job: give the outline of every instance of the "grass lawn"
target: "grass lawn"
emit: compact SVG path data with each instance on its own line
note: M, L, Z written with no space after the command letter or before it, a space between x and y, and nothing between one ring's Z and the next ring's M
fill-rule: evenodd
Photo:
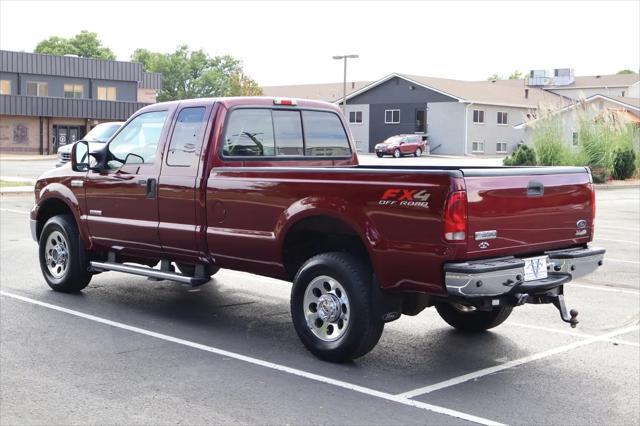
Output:
M0 180L0 188L5 187L12 187L29 186L33 186L33 184L29 182L13 181Z

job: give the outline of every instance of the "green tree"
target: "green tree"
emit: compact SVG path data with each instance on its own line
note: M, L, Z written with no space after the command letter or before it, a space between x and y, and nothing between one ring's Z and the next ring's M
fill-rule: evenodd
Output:
M487 79L488 81L499 80L503 80L504 78L500 75L498 73L494 73L494 74L488 77Z
M509 75L508 79L511 80L521 79L523 75L522 71L516 70L510 75Z
M162 89L158 94L158 101L205 97L251 95L260 94L261 90L256 83L244 74L240 61L228 55L211 57L202 50L191 51L185 44L177 48L175 52L169 53L152 52L146 49L136 49L131 57L132 61L142 64L145 71L161 73L163 77Z
M619 71L615 74L635 74L637 73L629 69L624 69Z
M57 36L52 36L38 43L33 52L38 53L57 55L65 55L70 54L85 58L89 58L115 60L115 54L107 47L103 46L96 33L84 30L69 39Z

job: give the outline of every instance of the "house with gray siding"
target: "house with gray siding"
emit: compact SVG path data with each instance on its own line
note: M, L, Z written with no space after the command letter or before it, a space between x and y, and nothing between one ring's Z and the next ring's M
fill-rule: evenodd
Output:
M537 88L527 86L524 80L493 81L465 81L394 73L374 82L353 89L346 97L345 116L348 122L359 152L372 152L375 145L391 136L399 134L418 134L428 137L431 153L454 155L504 155L514 150L523 139L523 130L513 127L532 116L540 105L548 105L555 108L569 101L565 97ZM322 85L307 85L302 92L299 86L263 87L264 95L299 97L309 93L319 93L314 99L326 100L342 105L343 98L322 97Z
M5 51L0 50L0 153L52 154L56 152L59 146L77 141L94 126L102 122L113 121L124 121L138 109L156 101L156 96L161 87L161 78L160 74L143 72L141 64L127 62Z

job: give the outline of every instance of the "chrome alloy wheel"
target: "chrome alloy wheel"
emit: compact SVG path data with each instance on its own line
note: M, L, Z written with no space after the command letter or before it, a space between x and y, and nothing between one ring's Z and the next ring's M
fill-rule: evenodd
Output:
M320 339L327 342L335 341L344 335L349 325L350 311L349 299L346 292L341 284L333 278L323 275L315 278L310 282L305 291L303 302L303 308L307 325L314 335Z
M69 250L67 241L64 235L58 231L54 231L48 236L45 248L45 252L46 264L49 272L54 278L58 279L64 276L68 266L69 254Z

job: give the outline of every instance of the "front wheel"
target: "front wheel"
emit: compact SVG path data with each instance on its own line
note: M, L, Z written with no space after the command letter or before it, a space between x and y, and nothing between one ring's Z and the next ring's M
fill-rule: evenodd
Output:
M44 225L39 242L39 257L41 270L47 283L53 290L68 293L82 291L89 283L93 275L88 270L88 264L85 250L73 217L69 215L52 216Z
M417 157L420 157L422 154L422 152L420 148L417 148L414 154L416 158Z
M376 153L376 154L378 158L382 158L383 157L383 153Z
M401 153L399 149L395 149L393 153L394 158L399 158L401 157Z
M489 311L481 311L472 306L460 304L438 303L435 306L438 313L448 324L457 329L466 332L481 332L496 327L505 321L511 313L513 308L509 306L496 307Z
M308 350L320 358L332 362L342 362L354 359L366 354L378 343L384 327L383 320L376 318L372 295L372 271L361 259L346 253L332 252L314 256L303 265L295 277L291 298L291 311L294 327L299 337Z

